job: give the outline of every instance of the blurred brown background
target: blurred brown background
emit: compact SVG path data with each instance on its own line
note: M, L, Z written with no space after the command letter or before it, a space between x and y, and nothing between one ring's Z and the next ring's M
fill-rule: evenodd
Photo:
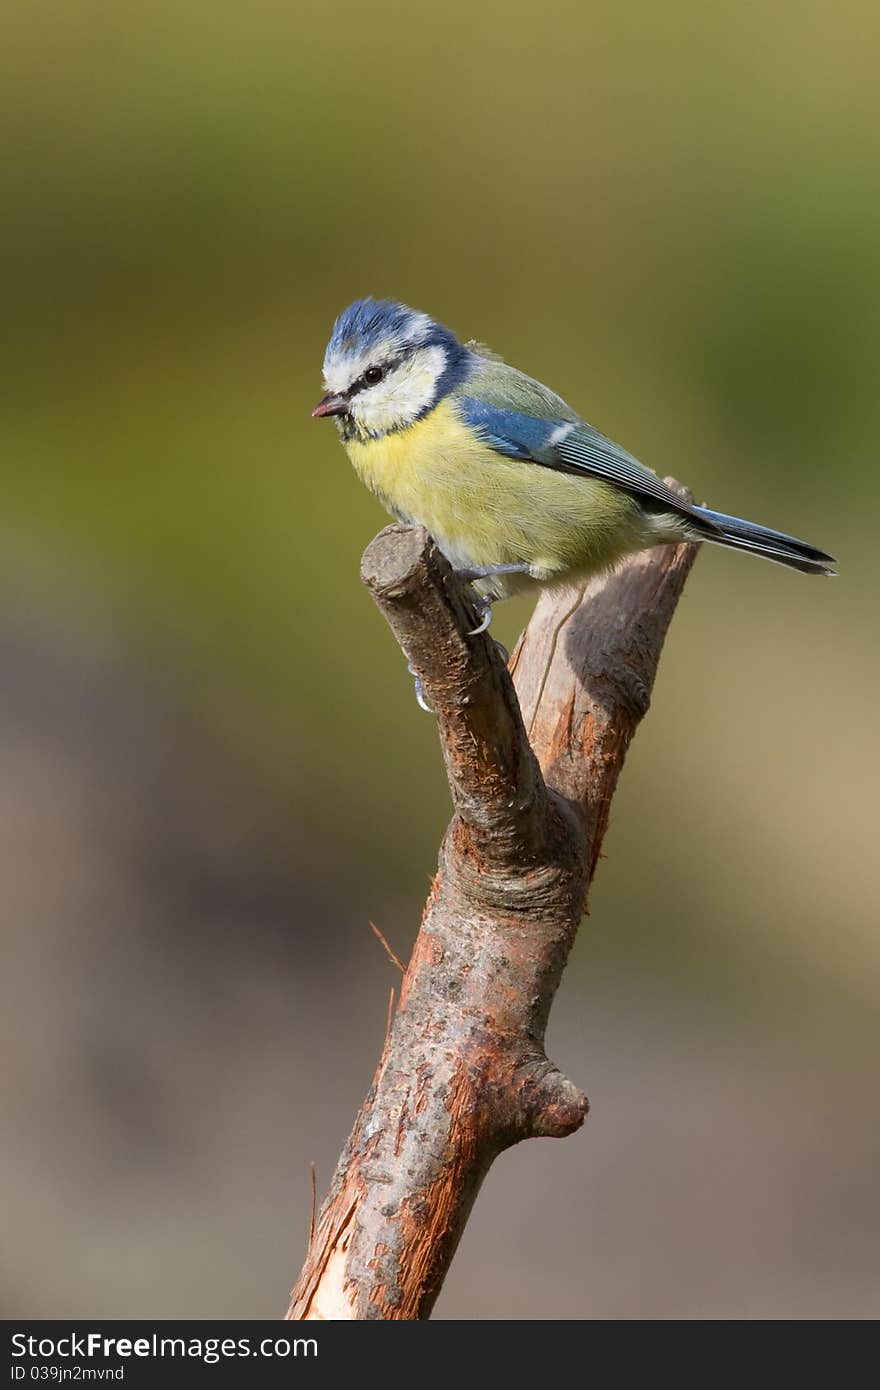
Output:
M367 927L371 918L407 953L448 809L432 721L418 710L398 651L357 578L360 551L385 518L357 483L329 427L310 421L332 317L357 294L390 294L427 310L552 384L603 429L715 506L797 533L840 556L842 578L824 583L717 550L702 554L672 628L652 709L628 761L591 907L551 1023L550 1051L589 1092L594 1109L582 1133L563 1143L532 1143L501 1158L485 1186L436 1314L442 1317L867 1317L878 1313L878 905L876 553L880 259L878 12L874 5L574 3L419 6L166 0L13 0L0 48L3 316L0 662L0 870L3 884L2 1071L4 1090L2 1310L6 1316L270 1316L281 1314L305 1244L314 1158L322 1192L373 1070L394 974ZM495 633L511 640L529 609L499 611Z

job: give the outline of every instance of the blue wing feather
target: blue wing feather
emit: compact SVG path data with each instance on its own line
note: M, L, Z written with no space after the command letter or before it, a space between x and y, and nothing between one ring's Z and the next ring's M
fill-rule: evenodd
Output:
M550 440L561 421L541 419L519 412L495 406L471 397L462 397L458 403L464 419L494 450L508 457L539 462L550 447Z
M692 517L706 529L706 523L695 510L656 475L632 456L583 421L573 421L562 417L547 419L488 403L471 396L462 396L458 402L463 418L492 449L507 457L524 460L572 474L587 474L657 503L677 513Z

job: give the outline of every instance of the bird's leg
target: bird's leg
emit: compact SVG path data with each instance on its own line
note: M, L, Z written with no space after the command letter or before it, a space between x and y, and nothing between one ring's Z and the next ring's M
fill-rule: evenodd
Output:
M471 582L500 575L529 572L529 565L525 563L512 563L493 566L477 567L459 569L455 571L459 578L467 582Z
M455 571L458 577L464 581L470 583L500 575L523 573L529 573L529 565L521 562L501 565L466 568ZM492 599L478 594L474 599L474 605L481 618L480 624L467 635L478 635L487 630L491 622L492 614Z

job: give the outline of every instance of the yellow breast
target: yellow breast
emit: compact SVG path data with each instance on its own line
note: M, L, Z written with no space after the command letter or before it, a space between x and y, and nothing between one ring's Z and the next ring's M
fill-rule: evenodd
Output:
M461 419L452 401L443 401L416 424L371 440L348 439L344 445L359 476L396 518L424 525L456 567L527 563L546 576L600 568L643 541L637 506L629 495L588 476L575 477L527 461L505 458L480 440Z
M377 439L345 441L346 450L361 480L376 494L391 513L404 520L422 524L436 536L455 528L463 510L462 491L471 496L485 474L487 482L491 472L489 465L499 457L486 447L462 421L450 402L442 402L423 418L407 428L390 432Z

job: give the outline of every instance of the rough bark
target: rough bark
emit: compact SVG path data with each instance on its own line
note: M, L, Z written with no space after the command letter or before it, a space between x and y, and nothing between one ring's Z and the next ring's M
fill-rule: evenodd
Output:
M499 1151L529 1136L566 1136L581 1126L589 1105L584 1094L545 1056L544 1036L549 1010L586 904L619 771L634 730L646 711L666 630L696 551L692 546L662 548L633 557L616 571L570 591L543 594L507 669L489 635L470 636L477 622L466 591L424 531L390 526L371 543L364 556L361 575L422 683L437 720L454 811L382 1056L310 1239L308 1253L287 1314L292 1319L413 1319L428 1318L483 1178Z

